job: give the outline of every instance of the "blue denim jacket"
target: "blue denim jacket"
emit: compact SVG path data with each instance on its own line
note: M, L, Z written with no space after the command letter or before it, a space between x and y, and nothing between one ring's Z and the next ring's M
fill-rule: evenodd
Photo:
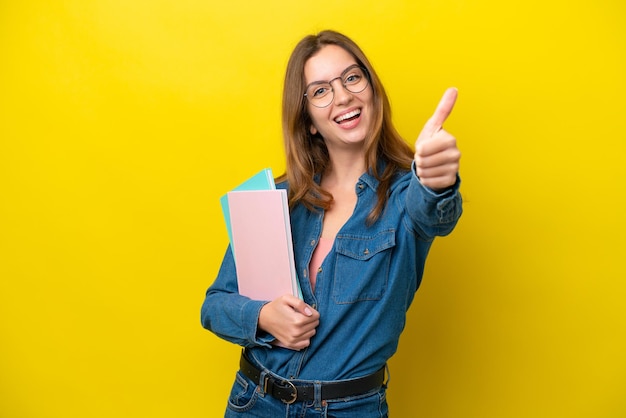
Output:
M382 215L372 226L366 226L366 219L376 202L378 181L368 173L361 176L355 188L358 198L354 212L338 233L332 248L323 262L313 292L309 282L308 266L322 230L323 211L311 211L299 204L292 209L291 215L295 260L304 300L320 312L320 322L309 347L298 352L269 345L273 337L257 330L259 313L265 302L251 300L238 294L234 261L229 246L215 281L208 290L201 311L202 325L224 339L248 348L251 357L261 365L283 377L307 380L334 380L354 378L374 372L382 367L396 351L400 335L405 325L406 313L420 284L426 257L434 238L451 232L462 212L462 203L459 191L460 179L454 187L438 194L423 186L413 170L397 174L393 181L388 202ZM287 188L286 184L279 184L278 188Z

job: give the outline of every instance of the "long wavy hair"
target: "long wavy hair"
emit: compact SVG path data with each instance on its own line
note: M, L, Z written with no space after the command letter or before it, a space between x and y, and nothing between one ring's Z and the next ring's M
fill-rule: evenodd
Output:
M284 83L282 110L282 125L286 158L286 172L277 181L287 180L289 185L289 201L291 206L301 203L311 210L316 208L329 209L333 200L332 195L320 187L314 180L314 175L324 173L330 162L329 153L322 137L318 134L314 135L310 133L311 120L304 95L306 84L304 73L304 67L307 61L326 45L337 45L352 55L358 64L366 69L373 92L374 114L371 130L365 140L365 166L379 182L377 193L377 203L368 216L368 223L373 223L379 218L386 204L392 179L396 171L409 169L413 158L413 150L399 135L392 123L390 103L381 82L368 59L356 43L344 35L328 29L315 35L308 35L299 42L292 53L288 62ZM387 164L378 164L382 160Z

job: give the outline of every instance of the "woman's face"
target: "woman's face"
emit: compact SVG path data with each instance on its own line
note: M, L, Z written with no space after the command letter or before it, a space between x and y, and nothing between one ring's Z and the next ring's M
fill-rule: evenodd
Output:
M307 100L307 109L312 121L310 132L314 135L319 133L324 139L329 151L336 147L343 148L361 148L364 144L364 140L371 128L373 117L373 96L371 83L360 93L352 93L345 88L340 77L347 68L357 63L353 56L343 48L335 45L326 45L305 62L304 73L306 85L320 81L325 82L333 80L331 84L334 96L332 103L326 107L316 107Z

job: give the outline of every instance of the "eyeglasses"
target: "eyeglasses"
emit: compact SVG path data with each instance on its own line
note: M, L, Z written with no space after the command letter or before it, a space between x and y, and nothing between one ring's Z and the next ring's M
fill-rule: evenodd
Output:
M366 69L356 64L354 64L344 70L340 76L328 81L317 81L312 83L307 86L306 91L304 95L311 104L316 107L323 108L328 106L334 101L334 90L331 84L336 80L340 80L344 88L351 93L360 93L368 86L369 80Z

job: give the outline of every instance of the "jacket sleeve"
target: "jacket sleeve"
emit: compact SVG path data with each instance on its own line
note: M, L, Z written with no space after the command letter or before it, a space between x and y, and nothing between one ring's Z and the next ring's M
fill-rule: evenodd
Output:
M462 199L459 191L460 185L460 177L457 175L456 183L451 187L439 193L421 184L413 166L412 168L405 201L408 224L406 226L413 230L423 239L430 240L437 236L444 236L450 233L454 228L462 213Z
M236 277L235 265L230 245L223 259L217 278L207 291L201 310L201 322L203 327L209 330L221 338L244 347L262 346L271 347L270 343L274 338L270 335L257 330L260 311L266 302L253 300L247 297L239 295Z

